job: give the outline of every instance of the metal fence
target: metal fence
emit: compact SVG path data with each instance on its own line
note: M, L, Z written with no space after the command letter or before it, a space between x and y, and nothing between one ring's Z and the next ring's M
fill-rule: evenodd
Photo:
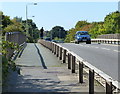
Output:
M104 35L100 35L96 38L108 39L120 39L120 34L106 34Z
M112 80L112 78L103 72L92 65L74 53L68 49L65 48L60 45L53 42L49 42L44 40L39 40L38 42L43 45L43 46L47 48L55 55L60 59L58 60L62 60L63 63L68 63L68 69L70 69L72 73L75 73L76 71L76 65L78 65L79 73L78 77L79 79L79 83L83 83L84 82L83 79L84 81L83 76L84 78L83 70L87 70L86 71L89 75L89 94L94 94L94 81L96 80L102 84L105 88L106 92L106 94L113 94L113 92L117 92L117 94L120 90L119 84L120 85L118 81Z

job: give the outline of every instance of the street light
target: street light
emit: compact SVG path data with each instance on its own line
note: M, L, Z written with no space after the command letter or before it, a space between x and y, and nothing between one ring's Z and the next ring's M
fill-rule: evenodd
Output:
M28 5L37 5L37 3L30 3L26 4L26 35L27 37L28 29Z

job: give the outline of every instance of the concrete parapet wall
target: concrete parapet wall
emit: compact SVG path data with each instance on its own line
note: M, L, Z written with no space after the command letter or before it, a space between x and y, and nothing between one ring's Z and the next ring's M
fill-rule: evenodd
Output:
M19 45L20 45L26 42L26 35L22 34L24 33L18 32L7 32L5 35L5 41L13 42L18 44ZM14 50L10 48L8 48L7 51L8 51L7 58L11 58L11 57L13 54Z

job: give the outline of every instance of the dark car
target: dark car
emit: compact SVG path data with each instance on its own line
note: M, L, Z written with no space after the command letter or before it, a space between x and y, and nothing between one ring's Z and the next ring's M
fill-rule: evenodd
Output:
M51 41L51 38L49 37L44 39L47 41Z
M86 44L91 44L91 40L90 36L87 31L77 31L75 35L75 43L79 44L81 42L86 42Z

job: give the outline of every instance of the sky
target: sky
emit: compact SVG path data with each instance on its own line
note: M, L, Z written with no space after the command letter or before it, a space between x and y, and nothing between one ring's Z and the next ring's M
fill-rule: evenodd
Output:
M100 2L34 2L38 4L37 5L33 5L33 2L0 2L0 10L2 10L4 14L5 15L10 16L12 20L12 18L17 16L22 18L24 21L26 18L26 4L28 8L27 10L28 15L28 19L33 19L33 20L36 24L39 29L41 29L42 26L44 29L45 30L50 30L55 26L60 26L64 27L65 30L70 30L68 29L74 28L77 22L82 20L86 20L89 22L93 22L104 21L104 17L109 14L109 13L114 12L118 10L118 2L102 2L98 1ZM31 17L34 16L36 17Z

